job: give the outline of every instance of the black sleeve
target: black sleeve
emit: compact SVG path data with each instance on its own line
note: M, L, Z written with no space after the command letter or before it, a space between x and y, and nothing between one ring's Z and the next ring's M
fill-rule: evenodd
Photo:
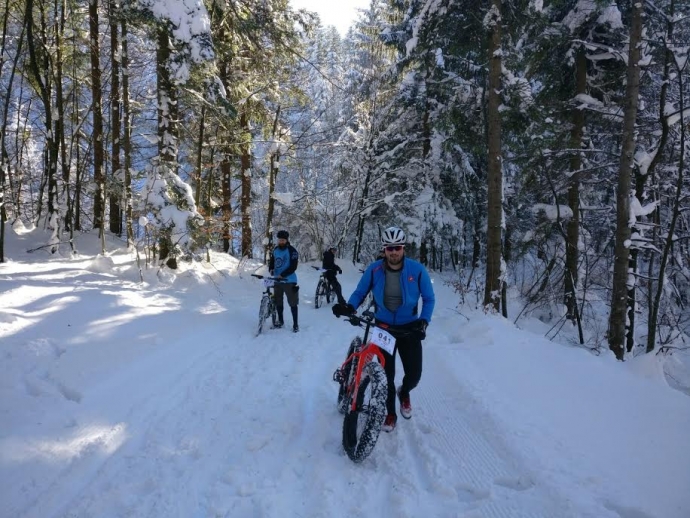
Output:
M295 272L298 265L298 253L294 247L289 246L290 258L290 263L287 269L282 272L281 275L282 277L286 277L290 275Z

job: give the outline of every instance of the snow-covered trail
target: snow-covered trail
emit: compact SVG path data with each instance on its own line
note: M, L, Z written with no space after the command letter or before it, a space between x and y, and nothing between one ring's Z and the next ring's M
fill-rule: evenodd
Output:
M456 366L465 360L453 335L455 295L436 278L437 308L425 347L424 372L420 386L413 393L414 417L400 420L394 433L382 433L371 457L357 466L341 451L341 416L335 408L337 385L330 379L357 330L332 316L329 307L314 309L311 298L319 274L305 265L300 266L300 333L270 329L255 337L261 286L247 272L222 277L212 267L205 273L190 271L166 284L129 282L137 277L101 260L61 263L59 276L14 264L13 285L0 295L0 305L14 308L0 322L4 359L11 375L0 383L0 389L16 398L12 404L0 402L0 417L11 415L12 421L0 433L0 502L0 517L242 517L304 516L309 517L383 517L566 518L651 518L645 512L587 497L573 499L572 487L564 491L532 469L531 460L504 439L513 432L497 421L484 399ZM346 297L359 279L355 268L347 268L342 280ZM20 342L31 345L27 348L11 348ZM286 307L286 325L292 320ZM34 355L30 362L20 354Z

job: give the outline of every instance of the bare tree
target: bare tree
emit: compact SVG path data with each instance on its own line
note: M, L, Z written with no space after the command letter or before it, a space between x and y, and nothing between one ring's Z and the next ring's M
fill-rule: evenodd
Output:
M276 179L279 168L280 158L280 145L278 145L278 124L281 110L281 106L279 105L276 112L272 130L272 138L275 144L274 149L270 156L268 195L268 203L266 221L266 227L263 263L267 263L272 247L272 241L273 235L272 231L273 217L275 206L275 200L274 196L276 184Z
M102 102L102 85L101 80L99 30L98 0L89 0L89 24L90 46L91 74L92 107L93 127L93 173L95 185L94 206L94 228L100 229L102 248L104 252L105 247L104 224L105 209L104 160L103 125Z
M2 119L0 122L0 263L4 262L4 251L5 223L7 219L6 204L6 182L8 182L10 164L6 144L6 135L8 120L8 112L13 89L12 88L17 69L17 65L20 57L26 26L27 17L25 17L18 42L15 57L10 71L8 85L5 96L3 100ZM10 5L9 0L6 0L3 13L2 28L2 35L0 41L0 75L4 73L5 56L7 52L6 46L7 42L7 27L10 14Z
M487 122L488 141L487 192L487 250L484 306L492 306L497 312L500 307L501 284L503 278L501 269L502 257L502 170L501 147L501 118L499 108L501 101L501 75L502 71L501 46L501 0L492 0L490 10L485 20L488 31L488 58L489 64Z
M57 252L59 240L60 210L58 196L57 167L59 144L54 125L53 89L54 75L53 59L50 53L54 42L49 41L48 29L49 25L48 14L43 3L37 13L40 17L39 32L37 36L34 31L34 0L27 0L25 15L25 21L27 29L27 40L30 58L29 67L34 80L35 87L40 95L43 105L45 116L46 142L44 153L44 169L48 191L48 214L47 218L48 228L52 229L53 233L51 237L51 253ZM39 218L40 216L40 199L39 201Z
M626 80L627 79L624 113L622 141L617 190L617 207L614 267L611 306L608 331L609 347L619 360L623 360L625 353L624 344L626 336L626 315L629 284L629 248L631 232L630 221L631 170L634 164L635 140L635 124L637 115L640 77L639 64L641 53L640 45L643 25L643 2L633 2L629 43L629 50Z
M127 242L128 246L132 246L134 238L132 224L132 207L131 150L132 144L131 140L132 130L131 126L132 118L130 104L129 75L129 61L127 36L128 32L126 18L122 16L121 25L121 40L122 54L121 58L122 70L122 87L123 125L123 140L122 145L124 157L124 198L123 203L125 207L125 224L127 232Z
M241 165L240 171L241 193L240 204L242 232L241 243L241 256L251 258L253 257L252 246L251 203L251 186L252 182L251 173L251 157L250 153L251 133L249 127L248 113L244 109L240 115L241 145L240 163Z
M681 201L683 197L684 167L684 162L686 150L685 125L684 115L685 109L683 74L687 65L687 59L680 68L678 61L673 56L667 46L665 60L665 78L669 77L668 71L669 62L673 60L677 73L677 80L680 94L679 98L680 130L680 149L678 163L678 172L675 195L672 202L671 218L660 260L657 288L649 310L650 314L648 325L648 332L646 348L647 353L652 352L655 347L659 311L662 293L664 289L666 270L674 241L676 228L681 211ZM662 132L657 155L661 155L662 148L666 141L669 130L668 118L664 110L666 103L666 88L668 81L665 81L660 101L660 115L662 123ZM672 41L674 17L674 3L672 0L670 8L670 14L667 18L668 22L668 41ZM650 168L660 162L655 155Z
M578 320L578 309L576 293L578 282L578 270L579 256L578 249L580 226L580 175L579 171L582 167L582 156L578 151L574 151L570 160L570 183L568 189L568 204L572 214L566 225L566 258L565 262L566 270L564 277L565 299L567 310L567 317L572 320ZM587 71L587 64L584 46L578 49L576 56L575 81L575 95L586 93ZM577 107L572 110L572 127L570 139L572 150L579 150L582 146L582 141L585 117L582 109Z
M110 194L109 198L110 204L109 217L110 231L118 235L122 235L122 223L120 201L122 193L120 177L121 169L121 122L120 118L121 110L120 81L120 49L118 20L119 16L119 6L117 0L109 0L109 16L111 44L110 48L111 68L111 133L112 137L111 160L111 172L112 178L109 190Z
M156 167L163 169L167 168L173 173L177 171L177 143L178 137L177 118L177 92L168 67L171 54L170 29L167 21L158 24L157 29L158 43L156 52L157 64L158 131L158 151L159 159ZM167 260L166 264L171 268L177 268L177 263L175 257L170 255L173 247L170 235L170 229L166 228L162 230L159 242L159 257L160 261Z

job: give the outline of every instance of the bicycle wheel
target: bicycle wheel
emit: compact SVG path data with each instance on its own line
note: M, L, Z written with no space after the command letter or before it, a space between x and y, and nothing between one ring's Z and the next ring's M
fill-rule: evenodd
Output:
M272 296L269 300L269 313L271 317L272 321L272 326L275 328L278 323L278 318L276 306L275 301L273 297Z
M358 392L356 410L348 412L343 421L343 446L349 458L354 462L358 463L364 460L373 450L381 430L386 415L387 381L384 369L379 363L371 361L364 367Z
M264 322L269 314L271 302L268 296L263 296L260 304L259 319L257 331L257 336L262 333L263 327Z
M323 282L324 284L323 279L320 279L317 285L315 293L314 305L317 310L322 304L322 297L324 289Z
M338 411L342 414L346 414L347 413L350 402L347 392L356 371L357 360L354 358L344 366L342 374L342 382L340 383L337 404ZM346 360L356 350L360 350L362 343L361 337L357 337L352 340L347 353Z

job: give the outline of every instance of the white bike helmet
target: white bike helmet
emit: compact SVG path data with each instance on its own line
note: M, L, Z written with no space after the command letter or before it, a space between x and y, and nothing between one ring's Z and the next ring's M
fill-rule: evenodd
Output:
M383 231L382 238L382 246L395 245L404 245L406 242L406 238L405 234L403 230L397 227L389 227Z

